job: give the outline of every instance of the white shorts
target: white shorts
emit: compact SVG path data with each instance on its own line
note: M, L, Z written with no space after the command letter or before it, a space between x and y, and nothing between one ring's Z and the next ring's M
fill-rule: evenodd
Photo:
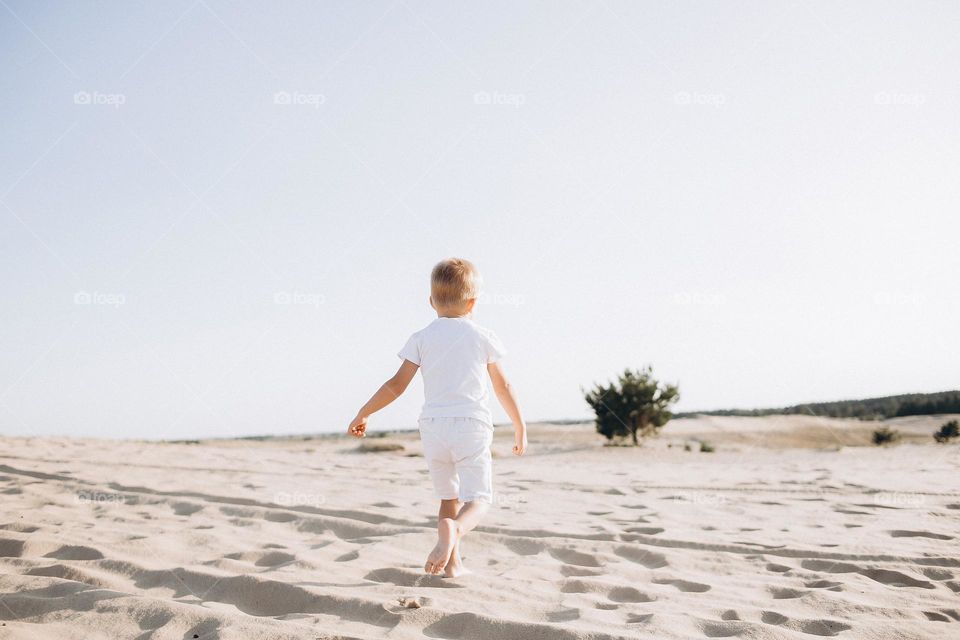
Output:
M478 501L491 503L493 499L491 454L490 447L494 431L492 425L476 418L420 418L419 428L424 454L437 497L442 500L458 499L463 502Z

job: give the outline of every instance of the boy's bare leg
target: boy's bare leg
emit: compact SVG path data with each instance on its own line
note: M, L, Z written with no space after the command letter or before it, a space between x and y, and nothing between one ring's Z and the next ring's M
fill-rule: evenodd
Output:
M455 577L467 572L463 565L460 553L459 538L455 544L444 570L444 577ZM455 519L459 513L461 508L461 504L457 498L452 500L441 500L438 516L438 522L445 518Z
M476 501L471 501L464 504L455 518L443 517L438 520L438 542L429 555L425 567L425 572L432 574L440 574L447 565L456 546L462 536L475 527L489 507L487 503Z

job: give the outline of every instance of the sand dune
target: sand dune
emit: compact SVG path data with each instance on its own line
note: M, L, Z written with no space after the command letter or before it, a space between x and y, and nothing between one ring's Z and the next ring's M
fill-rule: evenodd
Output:
M415 436L404 433L366 442L403 445L380 453L358 453L356 443L344 439L225 441L184 444L17 438L0 439L0 638L148 639L219 638L504 638L542 639L673 638L960 638L960 446L934 445L929 435L941 420L918 418L897 422L908 443L890 448L859 447L872 425L795 416L767 418L703 418L674 421L659 439L641 448L604 447L588 426L532 426L530 457L512 458L506 429L494 441L497 505L483 525L464 542L465 563L476 573L454 581L422 574L423 559L432 545L435 506ZM715 453L684 451L684 441L706 437L718 447Z

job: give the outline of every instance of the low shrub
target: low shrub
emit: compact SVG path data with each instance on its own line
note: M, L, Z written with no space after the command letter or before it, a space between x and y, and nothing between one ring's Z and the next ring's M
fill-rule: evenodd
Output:
M880 446L893 443L900 439L900 433L897 431L886 426L874 431L872 437L873 444Z

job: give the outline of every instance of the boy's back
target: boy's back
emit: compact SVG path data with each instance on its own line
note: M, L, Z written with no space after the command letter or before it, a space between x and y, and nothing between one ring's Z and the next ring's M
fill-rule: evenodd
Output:
M423 378L425 399L420 418L474 418L492 425L489 400L487 365L500 359L506 352L493 332L478 325L467 317L439 317L428 326L412 335L398 354L400 358L419 366Z

